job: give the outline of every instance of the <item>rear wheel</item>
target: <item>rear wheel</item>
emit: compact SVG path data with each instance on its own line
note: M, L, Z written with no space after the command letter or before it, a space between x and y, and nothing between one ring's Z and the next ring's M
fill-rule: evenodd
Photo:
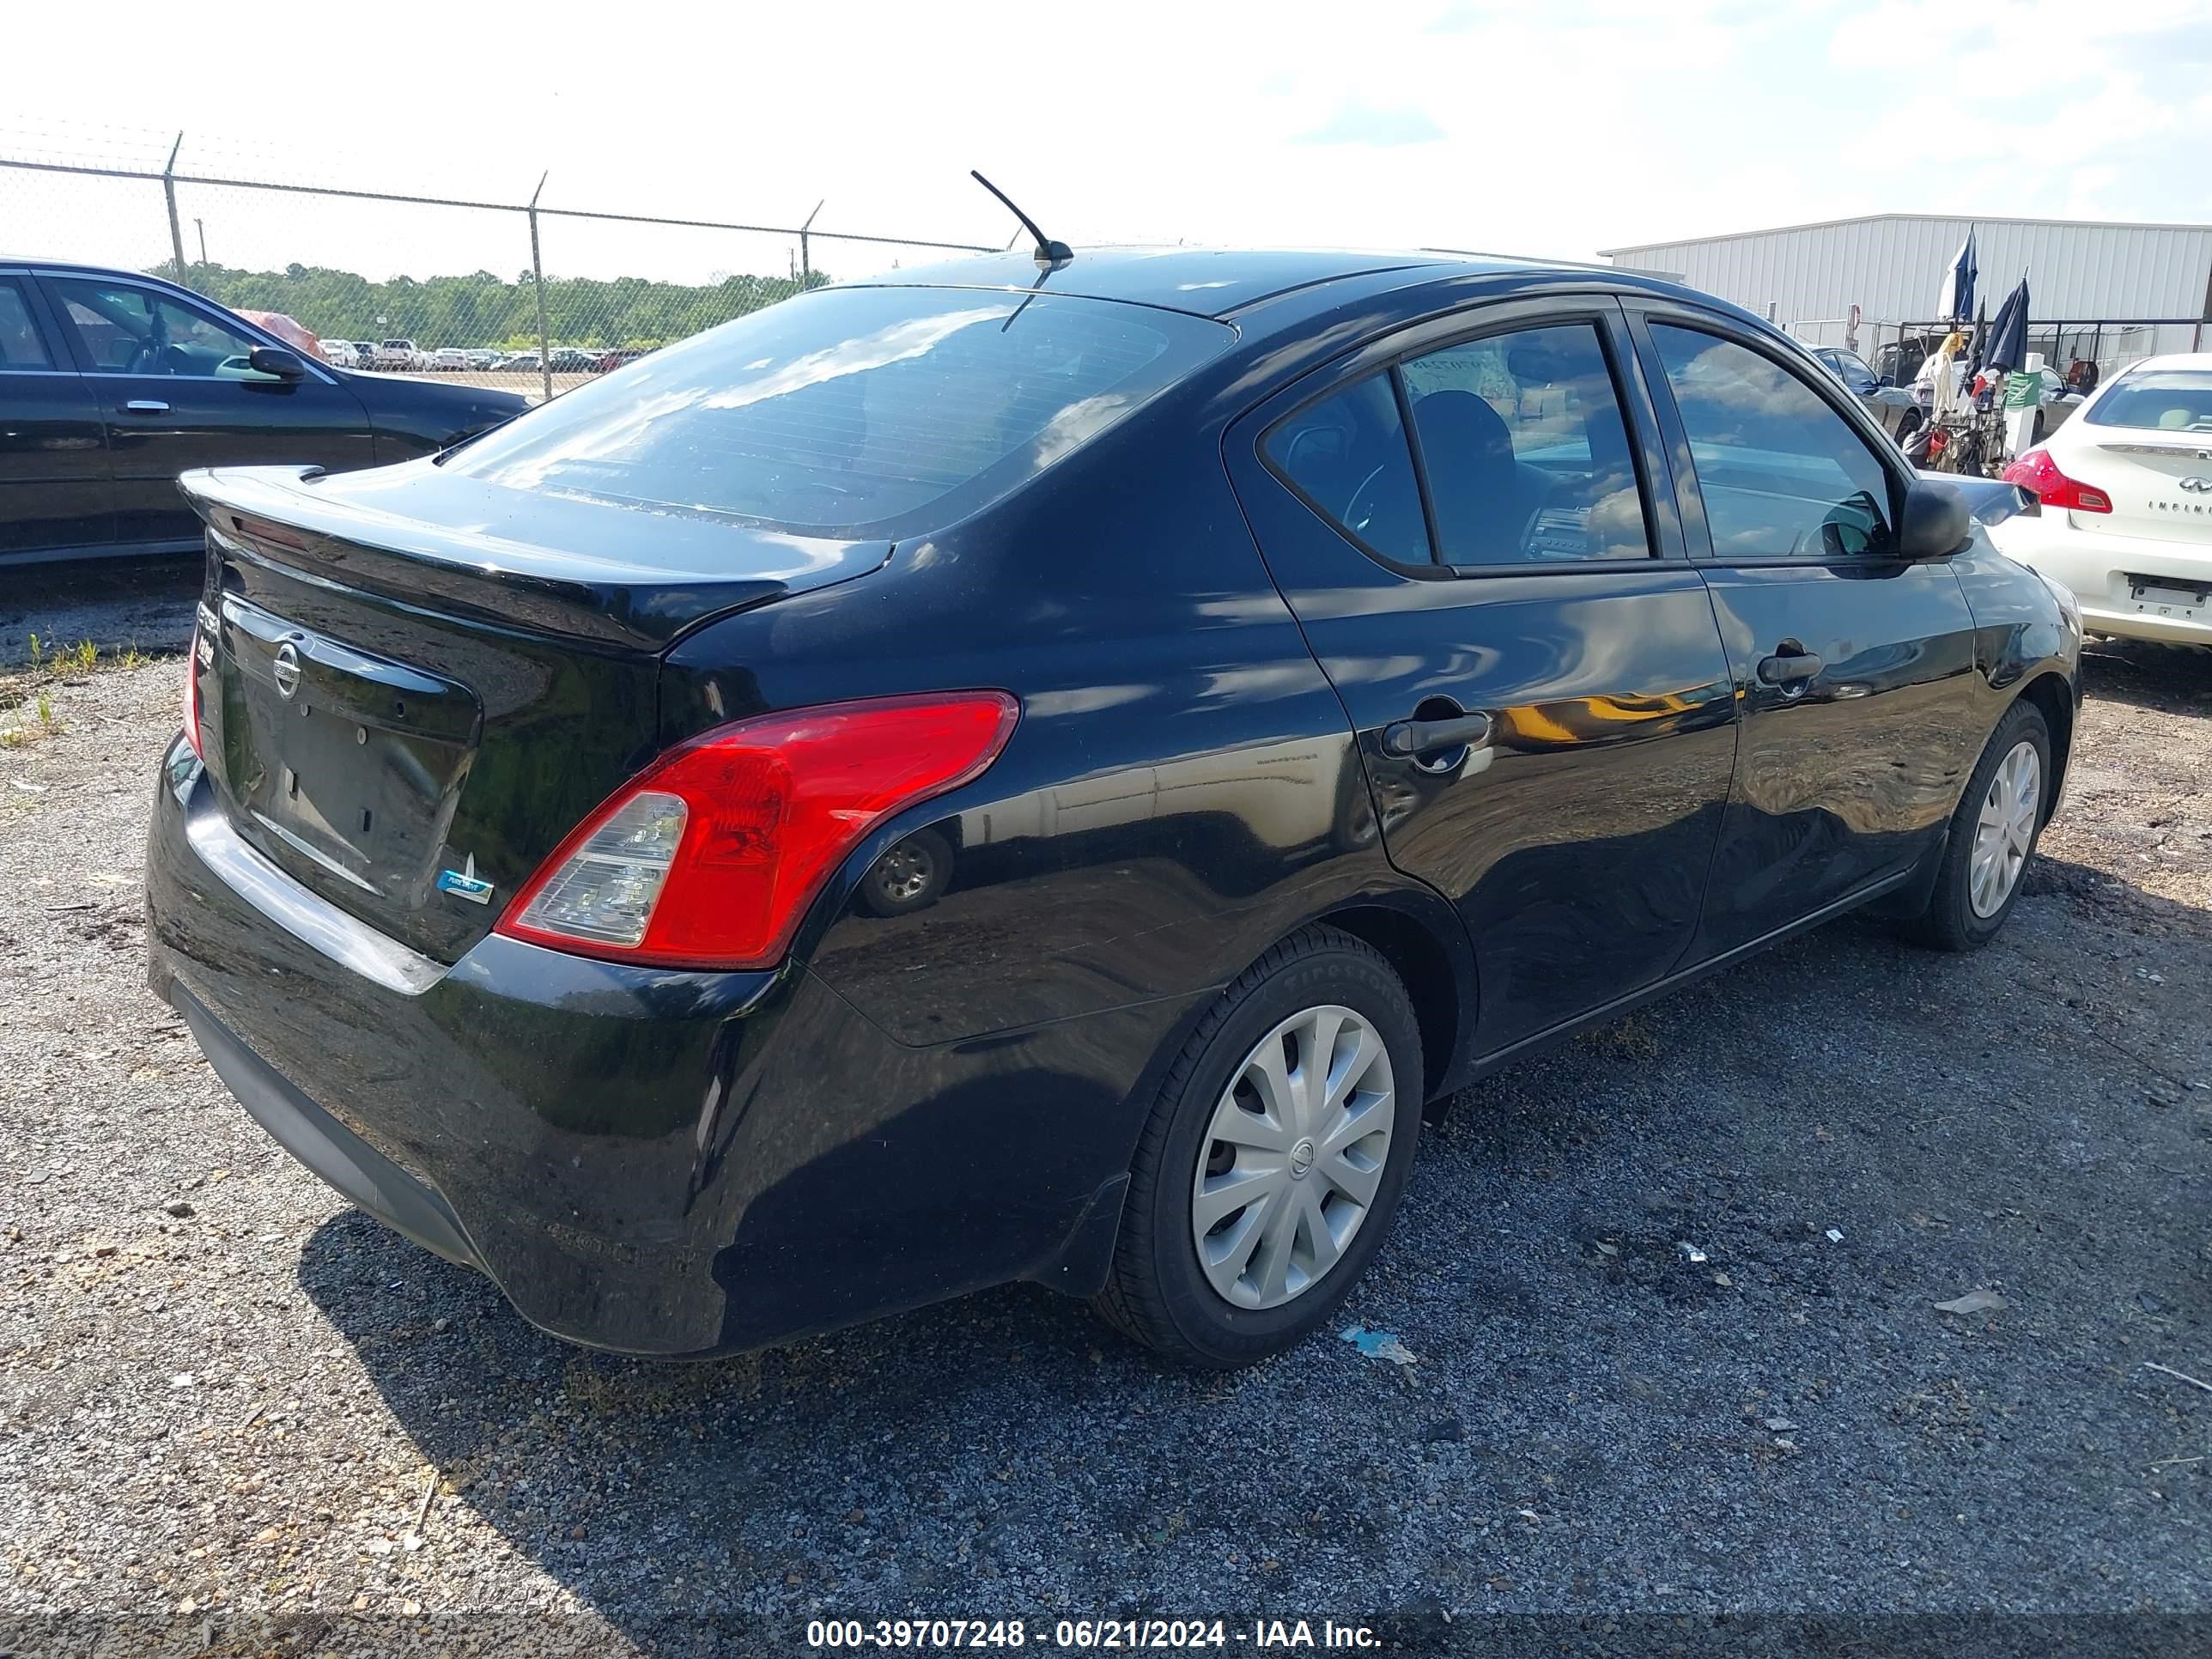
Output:
M1954 818L1929 905L1917 926L1923 940L1944 950L1962 951L1979 948L2002 927L2018 896L2042 826L2051 783L2048 727L2039 708L2018 701L2001 720L1967 786Z
M1378 1249L1395 1214L1413 1158L1424 1084L1418 1024L1402 985L1378 952L1341 932L1317 926L1278 945L1224 993L1171 1066L1135 1155L1110 1280L1097 1301L1103 1316L1131 1336L1182 1362L1218 1369L1249 1364L1297 1342L1330 1318Z

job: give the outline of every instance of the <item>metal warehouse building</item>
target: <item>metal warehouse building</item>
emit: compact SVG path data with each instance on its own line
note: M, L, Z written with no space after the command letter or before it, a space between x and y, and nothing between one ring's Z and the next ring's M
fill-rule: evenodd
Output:
M1941 279L1971 228L1977 241L1980 295L1991 313L2024 273L2030 281L2031 346L2061 370L2075 356L2096 361L2106 371L2155 352L2212 349L2212 226L1880 215L1601 251L1615 264L1679 274L1682 281L1771 319L1813 343L1842 344L1856 332L1858 349L1871 360L1885 343L1932 323Z

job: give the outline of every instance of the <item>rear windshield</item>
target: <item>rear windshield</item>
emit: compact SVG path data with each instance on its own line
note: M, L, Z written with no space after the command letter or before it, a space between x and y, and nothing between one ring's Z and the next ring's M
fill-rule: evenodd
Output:
M2083 416L2090 423L2106 426L2196 433L2212 431L2212 371L2174 369L2132 372L2116 381Z
M896 537L961 517L1085 442L1235 338L1226 326L1182 313L1069 296L915 288L828 289L788 300L637 360L617 374L559 398L452 454L446 465L494 483L657 508L704 512L820 532Z

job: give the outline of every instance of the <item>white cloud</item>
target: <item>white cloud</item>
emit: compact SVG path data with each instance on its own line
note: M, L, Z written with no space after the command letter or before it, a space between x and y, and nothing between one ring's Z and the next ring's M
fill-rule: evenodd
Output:
M49 7L10 20L11 52L46 71L11 82L0 155L33 148L158 165L180 127L186 167L453 196L525 199L548 167L547 204L792 225L826 197L818 227L1002 246L1014 226L965 173L979 165L1063 240L1455 246L1583 257L1602 246L1886 210L2212 220L2212 27L2202 0L1891 0L1879 6L1571 0L1548 7L1292 0L1261 8L1129 0L1108 12L994 0L953 7L846 3L830 9L634 5L612 21L599 9L537 0L526 29L514 12L392 2L368 41L343 9L208 3L152 54L85 55L80 21ZM529 242L520 217L201 190L185 204L186 238L204 216L211 254L233 263L339 264L377 275L524 267ZM0 173L0 213L16 246L121 263L155 263L169 251L159 189ZM709 270L781 271L796 251L787 239L546 219L547 264L562 273L703 277ZM814 264L837 276L929 259L927 252L817 240ZM250 96L210 98L251 73L238 42L281 40L290 74L252 76ZM544 62L538 38L591 43Z

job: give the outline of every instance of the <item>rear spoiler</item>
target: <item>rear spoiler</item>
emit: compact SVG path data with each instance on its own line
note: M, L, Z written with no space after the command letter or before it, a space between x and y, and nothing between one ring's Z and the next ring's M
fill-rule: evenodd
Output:
M684 513L514 489L447 472L427 461L335 476L313 467L272 466L189 471L179 479L179 490L222 545L240 556L410 603L604 646L659 652L706 620L867 573L887 561L892 544L793 534L706 513Z

